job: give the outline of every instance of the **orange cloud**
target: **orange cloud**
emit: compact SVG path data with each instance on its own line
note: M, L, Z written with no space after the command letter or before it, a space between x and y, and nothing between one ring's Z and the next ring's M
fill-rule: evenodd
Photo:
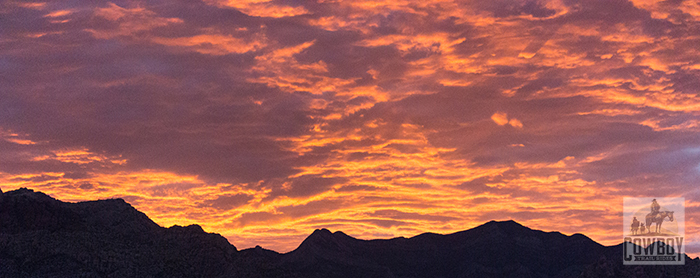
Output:
M502 112L495 112L491 117L491 118L496 124L500 125L504 125L509 123L507 116L507 114Z
M0 86L0 186L5 190L28 186L69 202L120 196L163 226L199 223L208 231L221 233L240 249L260 245L280 251L290 251L315 228L333 228L361 238L409 236L428 231L446 233L466 229L493 219L513 219L534 228L584 233L605 244L619 244L620 197L643 194L681 194L694 201L700 159L695 151L700 105L697 95L698 55L692 27L700 17L695 0L671 5L668 1L594 2L574 7L564 1L390 1L386 0L291 2L252 0L192 2L154 6L146 2L123 6L108 2L73 8L69 2L57 9L54 3L14 4L0 12L11 15L23 9L15 24L8 24L0 67L7 72ZM695 219L687 220L689 233L699 231Z
M218 35L198 35L192 37L170 38L154 38L152 41L156 43L171 46L180 46L192 48L197 52L205 54L222 55L233 53L244 53L258 50L266 45L262 40L255 40L248 42L244 40L230 36Z
M54 11L49 13L44 16L47 17L53 17L51 18L59 17L63 17L71 14L73 12L69 10L57 10L59 11Z
M508 123L512 126L518 128L522 128L523 126L522 122L521 122L518 120L514 118L513 118L511 119L510 119Z
M44 9L45 8L47 3L45 2L34 2L30 3L17 3L20 7L38 10Z
M502 126L503 125L509 124L514 127L518 128L522 128L523 126L522 122L518 119L512 118L509 121L507 114L503 112L495 112L491 117L492 120L497 124Z
M20 134L14 133L10 131L4 130L0 128L0 139L13 143L21 145L34 145L38 143L28 139L25 139L29 136L28 135L20 136Z
M225 6L235 8L240 11L251 16L264 17L271 17L276 18L296 16L308 13L303 7L295 7L278 4L268 0L255 0L233 1L230 0L226 1L219 1L214 3Z
M90 28L85 30L91 32L96 38L105 39L113 38L117 36L130 36L140 32L150 30L154 28L168 26L168 25L182 23L183 21L178 18L170 18L158 17L154 12L142 7L124 8L110 2L105 8L98 8L94 11L94 15L101 18L119 23L117 29L100 29Z

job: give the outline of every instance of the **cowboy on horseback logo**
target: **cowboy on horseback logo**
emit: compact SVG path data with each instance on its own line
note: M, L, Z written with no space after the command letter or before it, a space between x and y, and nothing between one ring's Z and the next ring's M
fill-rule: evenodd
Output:
M624 236L623 249L623 264L628 265L658 265L662 264L673 265L685 265L684 218L684 198L649 198L624 198L623 202Z

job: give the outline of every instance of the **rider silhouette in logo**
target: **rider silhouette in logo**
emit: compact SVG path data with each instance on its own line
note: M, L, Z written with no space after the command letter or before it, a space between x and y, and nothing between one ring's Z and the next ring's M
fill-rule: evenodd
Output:
M653 199L652 202L651 207L651 211L652 217L654 217L658 214L660 207L661 206L657 203L656 199Z
M674 222L673 211L660 211L660 206L654 198L651 205L651 212L645 216L646 228L649 233L661 233L661 227L663 223L665 218L668 218L670 222ZM654 228L652 230L652 224L656 224Z
M637 219L638 218L634 217L633 218L631 226L631 229L632 235L636 235L639 227L640 223Z

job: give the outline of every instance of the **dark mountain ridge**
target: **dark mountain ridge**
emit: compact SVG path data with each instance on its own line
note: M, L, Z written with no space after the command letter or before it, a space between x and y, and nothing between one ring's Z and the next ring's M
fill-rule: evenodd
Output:
M606 247L581 234L566 235L529 229L513 221L491 221L475 228L447 235L428 233L409 238L365 240L356 239L339 231L333 233L325 229L316 230L293 251L283 254L258 247L239 251L222 236L205 232L197 225L162 228L122 199L117 199L72 203L58 201L45 194L26 189L0 193L0 277L700 277L700 259L686 258L686 266L622 266L622 245Z
M43 193L25 189L2 193L0 204L0 277L166 277L194 277L190 273L203 277L221 276L238 251L221 235L206 233L198 226L162 228L123 200L117 199L71 203L60 202Z

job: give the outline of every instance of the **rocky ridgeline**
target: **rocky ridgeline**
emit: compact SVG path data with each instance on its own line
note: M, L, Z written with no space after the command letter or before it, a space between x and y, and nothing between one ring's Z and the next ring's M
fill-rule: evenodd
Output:
M236 248L220 235L206 233L198 226L162 228L121 199L71 203L60 202L42 193L26 189L5 192L0 203L0 277L190 277L194 274L203 277L216 277L231 272L225 267L230 265L237 252Z
M622 246L605 247L580 234L567 236L557 232L544 232L530 229L512 221L490 222L472 229L448 235L426 233L410 238L398 238L382 240L358 240L340 232L333 233L325 229L316 230L294 251L282 254L258 247L239 251L222 236L205 232L197 225L162 228L123 200L118 199L73 203L64 203L42 193L26 189L0 193L0 277L700 277L700 259L686 258L686 266L622 266Z

